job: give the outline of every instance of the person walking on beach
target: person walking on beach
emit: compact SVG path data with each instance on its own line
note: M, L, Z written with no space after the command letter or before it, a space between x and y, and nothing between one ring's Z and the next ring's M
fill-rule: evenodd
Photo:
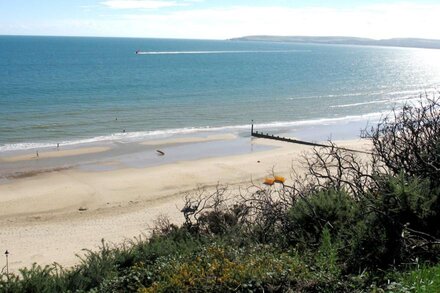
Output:
M57 150L59 150L59 145L61 144L57 143Z
M37 149L36 153L36 157L39 158L39 153Z

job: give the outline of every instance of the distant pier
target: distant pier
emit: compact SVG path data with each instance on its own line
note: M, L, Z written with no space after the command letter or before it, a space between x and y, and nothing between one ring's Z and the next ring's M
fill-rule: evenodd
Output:
M254 126L253 121L252 119L251 130L251 137L255 137L260 138L269 139L286 142L317 147L323 147L328 148L333 147L338 149L347 151L368 154L372 154L369 152L358 150L351 149L342 147L338 147L333 145L329 145L311 142L300 140L284 137L279 136L267 133L260 132L258 131L254 131Z

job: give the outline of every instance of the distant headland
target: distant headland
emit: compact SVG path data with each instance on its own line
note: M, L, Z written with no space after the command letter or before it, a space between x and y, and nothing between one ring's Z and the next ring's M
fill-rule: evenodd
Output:
M253 41L276 42L308 43L323 44L353 45L379 46L400 47L423 48L440 49L440 40L432 39L410 38L402 38L382 39L378 40L366 38L334 36L279 36L257 35L229 39L232 41Z

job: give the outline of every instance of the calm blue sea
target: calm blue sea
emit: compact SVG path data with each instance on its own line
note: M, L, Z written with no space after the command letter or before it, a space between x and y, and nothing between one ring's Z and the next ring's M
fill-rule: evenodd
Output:
M273 43L155 39L0 36L0 151L27 149L60 143L67 144L111 140L143 139L212 130L244 130L253 118L264 129L326 124L336 122L375 119L395 105L423 92L437 89L440 84L440 50ZM134 54L138 49L144 54Z

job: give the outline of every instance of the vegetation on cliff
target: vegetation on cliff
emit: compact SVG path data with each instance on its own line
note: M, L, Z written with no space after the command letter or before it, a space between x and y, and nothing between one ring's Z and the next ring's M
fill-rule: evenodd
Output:
M440 98L423 96L417 104L408 104L363 133L364 138L372 141L371 155L358 155L331 144L329 148L317 148L303 158L307 170L306 174L293 174L293 184L268 187L255 185L242 192L229 191L226 186L218 186L214 192L201 191L187 196L182 212L186 222L178 227L161 218L157 220L152 237L115 247L103 243L100 250L88 252L79 265L66 269L57 265L42 267L37 265L21 270L19 274L1 274L0 279L0 290L7 292L223 292L231 291L246 292L436 292L440 290L440 225Z

